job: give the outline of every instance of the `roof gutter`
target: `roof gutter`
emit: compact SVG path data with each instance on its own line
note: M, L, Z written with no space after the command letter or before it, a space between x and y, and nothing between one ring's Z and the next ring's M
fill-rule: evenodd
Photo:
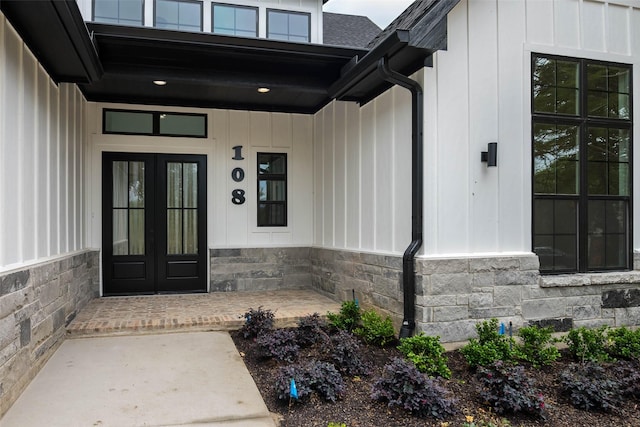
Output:
M420 84L414 80L389 68L388 58L385 56L378 60L377 71L382 78L391 83L407 89L412 93L412 229L412 240L403 255L403 294L404 316L399 335L400 338L411 337L415 329L415 257L423 242L423 132L424 128L423 99L423 90Z

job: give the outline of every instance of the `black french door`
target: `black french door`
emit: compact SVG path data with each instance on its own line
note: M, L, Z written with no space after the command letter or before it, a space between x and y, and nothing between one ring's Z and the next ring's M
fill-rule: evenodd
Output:
M205 292L207 259L206 240L206 157L198 155L178 155L135 153L103 153L103 283L104 295L120 295L193 292Z

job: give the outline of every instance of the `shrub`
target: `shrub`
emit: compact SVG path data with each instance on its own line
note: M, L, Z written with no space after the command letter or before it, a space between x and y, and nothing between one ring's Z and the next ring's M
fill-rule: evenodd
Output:
M634 397L640 400L640 365L637 361L633 362L625 361L619 363L614 370L615 377L619 379L620 391L623 396Z
M588 361L597 362L605 362L614 360L609 355L607 349L607 339L606 334L608 327L604 326L596 329L589 329L582 327L571 330L564 339L568 346L569 351L573 357L582 362Z
M344 380L334 365L326 362L315 361L306 366L307 377L311 384L311 386L320 396L326 400L334 402L344 394L345 386Z
M339 423L329 422L327 426L328 427L346 427L348 426L344 423Z
M268 309L264 311L261 305L256 311L252 308L242 316L246 319L244 324L241 329L244 338L256 337L264 332L272 330L273 328L275 313Z
M304 366L295 365L281 368L276 377L276 390L279 400L289 400L290 396L290 391L291 379L294 379L298 395L298 402L304 402L314 392L324 399L330 401L334 402L344 394L345 386L344 381L333 364L314 360Z
M524 413L544 418L545 416L545 405L543 395L535 389L535 385L532 379L527 376L522 366L506 366L503 361L498 361L486 368L480 367L478 371L478 376L482 384L481 397L491 404L496 413L500 414L507 413Z
M585 364L573 364L561 373L560 380L562 389L570 395L571 404L576 407L587 411L596 410L605 412L609 412L616 408L620 398L620 385L615 381L607 377L604 368L593 362L588 362Z
M314 313L314 314L303 317L299 320L296 332L298 344L302 347L307 347L312 345L324 338L328 338L325 331L327 327L326 321L320 317L319 313Z
M494 318L478 323L475 327L479 339L470 339L468 344L461 348L461 352L471 367L474 368L478 366L488 366L494 362L498 361L511 362L515 353L513 349L515 342L513 339L505 335L500 335L498 331L498 320Z
M369 344L383 347L395 340L395 333L391 319L388 315L384 319L374 310L366 310L361 315L361 326L359 326L354 329L354 333L364 339Z
M528 326L520 329L517 334L522 338L522 343L516 346L517 357L532 364L534 367L538 367L550 364L559 358L560 354L558 350L553 344L558 341L552 337L553 329L550 327L541 328L537 326Z
M337 329L342 329L351 331L358 326L361 318L360 308L355 301L344 301L341 306L340 312L337 314L330 312L326 314L330 325Z
M337 366L339 370L349 376L368 375L370 367L361 357L360 344L354 335L347 331L342 330L331 337L331 342L332 346L331 353L331 357Z
M433 380L420 373L412 363L399 358L395 358L384 367L383 375L375 383L372 389L371 397L376 400L387 401L389 407L398 406L418 416L425 417L429 416L441 419L454 414L454 400L446 397L447 391Z
M640 329L632 331L623 326L619 328L611 329L608 330L607 337L610 344L608 351L609 355L614 358L629 359L640 359Z
M275 385L278 399L283 400L290 400L290 395L291 379L295 381L298 398L298 402L303 402L310 396L313 391L306 375L306 369L298 365L291 365L280 368L276 377L276 383Z
M451 378L451 372L446 363L447 361L444 355L445 349L439 342L440 336L431 337L421 333L415 336L401 339L400 344L397 348L402 353L410 360L411 360L419 371L425 373L430 376L434 376L438 375L445 378Z
M298 344L295 342L297 337L295 331L290 329L277 329L275 330L263 333L257 337L256 342L266 357L273 357L279 360L291 362L298 356L299 348Z

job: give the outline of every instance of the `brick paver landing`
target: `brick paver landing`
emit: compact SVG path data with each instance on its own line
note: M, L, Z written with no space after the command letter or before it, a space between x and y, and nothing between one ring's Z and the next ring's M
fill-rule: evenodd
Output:
M276 326L292 326L300 317L317 312L323 315L329 311L338 312L341 304L311 290L278 290L274 291L237 292L195 294L111 297L97 298L90 302L67 327L68 337L79 337L144 333L223 330L239 329L244 321L243 314L251 308L261 307L275 311Z

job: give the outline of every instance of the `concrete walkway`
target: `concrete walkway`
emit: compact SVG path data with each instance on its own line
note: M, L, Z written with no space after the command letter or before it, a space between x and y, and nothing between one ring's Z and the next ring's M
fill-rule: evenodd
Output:
M64 342L0 422L1 427L69 427L114 426L118 427L141 426L182 426L186 425L244 427L272 427L276 425L227 332L189 332L184 333L69 339Z

